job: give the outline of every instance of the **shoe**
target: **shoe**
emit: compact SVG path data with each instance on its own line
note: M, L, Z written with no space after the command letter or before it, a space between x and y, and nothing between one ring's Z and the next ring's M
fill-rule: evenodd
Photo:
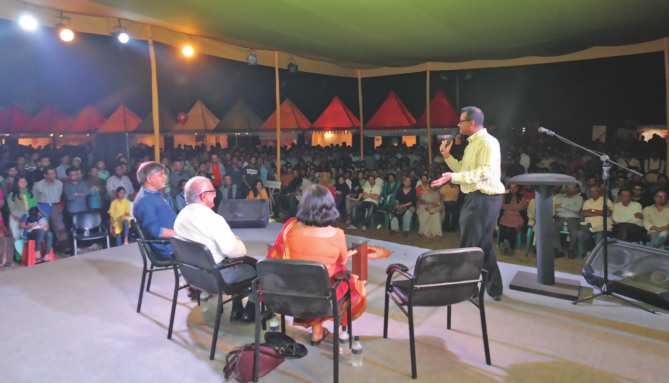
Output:
M404 237L408 237L410 233L409 231L404 231Z
M326 328L323 328L323 334L320 340L316 341L312 340L310 340L311 346L318 347L321 343L330 333Z
M361 228L362 231L366 231L367 230L366 226L363 225Z
M247 301L246 307L242 315L241 322L246 323L256 322L255 321L256 314L255 309L255 303L249 301L248 303Z
M503 241L499 244L499 248L500 250L502 255L506 255L507 252L506 245L505 241Z
M497 302L501 301L501 295L497 295L499 296L493 296L492 299Z
M503 240L505 246L505 250L508 254L512 254L513 252L513 250L511 246L509 241L505 239L504 242Z
M557 249L555 249L554 255L554 259L560 258L565 256L565 254Z
M347 229L352 230L357 230L357 227L353 225L349 225L347 228Z
M188 297L192 300L198 301L197 300L198 296L198 294L197 290L191 290L191 288L188 288Z
M237 301L233 301L233 305L232 310L230 316L230 322L239 321L242 317L244 313L244 308L243 304L240 299Z

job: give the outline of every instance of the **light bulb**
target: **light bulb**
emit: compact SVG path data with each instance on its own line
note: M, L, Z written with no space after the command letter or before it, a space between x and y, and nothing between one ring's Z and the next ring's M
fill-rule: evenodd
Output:
M33 15L29 13L27 13L20 16L18 21L20 26L25 30L29 31L33 31L37 28L38 24L37 21Z
M183 54L188 57L191 57L194 53L194 51L192 47L188 45L183 48Z
M123 32L121 32L118 36L118 40L122 43L124 44L128 42L129 40L129 36L127 33Z
M74 38L74 34L72 30L68 28L64 28L62 29L61 29L59 34L61 39L66 42L69 42L73 40Z

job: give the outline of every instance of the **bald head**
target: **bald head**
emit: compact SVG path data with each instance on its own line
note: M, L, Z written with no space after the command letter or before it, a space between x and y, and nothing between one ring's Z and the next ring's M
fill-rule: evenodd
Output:
M197 203L204 204L199 197L202 193L208 190L212 190L213 188L210 180L204 177L198 176L189 180L186 184L184 189L185 193L185 199L189 204L193 203Z

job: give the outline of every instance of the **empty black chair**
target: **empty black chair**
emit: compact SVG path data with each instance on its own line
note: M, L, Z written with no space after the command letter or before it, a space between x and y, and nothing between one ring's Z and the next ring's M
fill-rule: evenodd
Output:
M100 212L82 212L78 213L75 213L72 217L73 224L71 230L74 243L74 255L77 256L77 240L93 240L106 238L108 248L110 247L109 238L109 233L106 227L102 223L102 218Z
M143 262L143 269L139 295L138 299L137 312L140 313L143 296L144 287L147 273L149 276L148 282L146 286L146 291L149 293L153 272L169 270L175 269L174 263L171 258L165 260L157 257L150 245L151 243L158 244L166 244L171 242L168 238L163 239L147 240L144 236L139 221L132 221L137 224L131 226L136 228L137 236L140 238L137 242L139 246ZM150 270L148 267L150 262Z
M253 289L256 300L255 357L254 372L254 382L258 382L261 314L258 295L262 295L263 303L268 311L281 315L281 330L285 335L285 315L304 319L327 318L333 318L334 324L333 356L334 364L334 382L338 383L339 367L339 328L346 312L349 337L349 348L352 343L351 292L349 280L351 276L349 271L341 271L335 275L336 286L331 286L327 269L321 262L291 260L263 259L258 262L257 267L258 278L253 281ZM348 287L346 295L337 301L336 291L341 283L346 283Z
M247 280L232 284L226 283L220 273L220 270L242 264L247 264L256 267L257 259L247 256L231 259L227 262L216 264L208 248L200 243L177 237L171 237L171 241L174 251L172 257L187 284L179 288L179 275L177 269L174 270L175 278L175 286L168 335L168 339L171 339L173 325L177 300L177 295L179 290L189 286L201 291L217 295L218 303L210 355L210 361L214 358L221 315L224 304L237 299L241 299L252 293L252 279ZM223 294L231 296L228 300L222 301Z
M384 326L383 337L387 338L388 326L389 299L393 300L403 313L408 317L409 327L412 374L413 379L417 379L414 332L413 307L428 306L432 307L447 306L447 329L451 328L451 305L469 300L480 309L480 314L485 355L487 364L491 365L484 306L484 292L487 279L487 271L482 269L484 254L480 248L465 248L460 249L431 251L423 254L417 258L413 276L408 273L408 268L401 264L392 264L386 269L387 277L385 292ZM407 279L391 280L396 273ZM475 297L478 292L478 303Z

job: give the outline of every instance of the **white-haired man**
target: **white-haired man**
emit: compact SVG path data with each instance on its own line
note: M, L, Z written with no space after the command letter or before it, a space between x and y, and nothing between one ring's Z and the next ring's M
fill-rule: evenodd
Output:
M189 180L185 187L185 197L188 204L178 215L174 225L174 229L179 237L203 244L210 250L215 262L220 263L229 258L238 258L246 255L246 249L242 241L233 234L229 226L223 217L213 212L214 202L216 191L211 181L207 178L198 176ZM254 268L246 263L229 268L221 269L221 275L226 283L235 283L256 278L256 272ZM244 322L251 322L255 320L255 306L251 301L244 307L241 300L234 300L230 321L242 320Z

